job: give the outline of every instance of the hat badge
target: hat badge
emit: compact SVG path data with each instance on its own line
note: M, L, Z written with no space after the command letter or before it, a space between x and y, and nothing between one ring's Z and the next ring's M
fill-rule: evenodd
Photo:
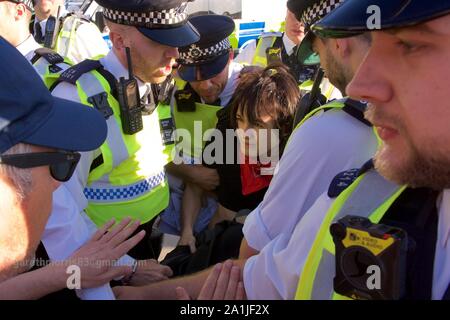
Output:
M195 45L191 45L189 50L189 54L188 55L194 58L195 58L199 57L202 53L202 52L199 47L194 44Z

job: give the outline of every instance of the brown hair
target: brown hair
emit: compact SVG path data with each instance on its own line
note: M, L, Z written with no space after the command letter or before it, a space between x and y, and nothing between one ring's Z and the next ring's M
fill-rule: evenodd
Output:
M274 129L280 129L280 146L282 151L286 142L292 131L292 127L297 105L300 98L300 91L296 81L289 72L287 67L282 64L274 64L265 68L252 67L250 71L241 73L240 81L231 101L230 110L230 118L233 128L237 127L236 115L239 111L246 116L250 124L257 126L261 124L261 117L266 115L271 116L275 124Z

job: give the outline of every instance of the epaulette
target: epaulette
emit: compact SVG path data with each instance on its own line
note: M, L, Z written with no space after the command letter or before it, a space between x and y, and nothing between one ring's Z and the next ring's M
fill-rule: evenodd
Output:
M336 198L347 188L360 176L369 170L373 168L373 163L372 159L364 164L361 168L357 168L344 171L335 176L332 181L329 187L328 192L328 196L331 198Z
M39 48L34 51L35 54L31 60L31 63L34 65L41 57L45 59L50 65L55 65L59 63L63 63L64 62L64 58L53 50L46 48Z
M78 79L84 74L94 70L102 68L102 67L101 63L97 60L88 60L90 59L82 61L78 64L73 66L66 70L62 73L59 79L59 82L67 82L72 84L75 85Z
M346 97L348 98L344 98L342 102L344 103L343 111L347 113L358 120L366 125L371 127L372 125L369 121L365 119L364 114L367 108L367 103L362 101L353 100L353 99Z

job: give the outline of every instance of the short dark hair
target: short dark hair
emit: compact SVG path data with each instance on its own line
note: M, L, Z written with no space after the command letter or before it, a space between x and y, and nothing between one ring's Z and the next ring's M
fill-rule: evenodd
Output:
M300 97L300 91L296 81L290 73L287 67L281 63L271 65L265 68L252 67L251 71L245 72L241 75L239 84L236 89L231 102L230 109L230 120L233 128L237 128L236 116L239 111L246 116L250 124L257 126L262 123L261 117L265 115L271 116L275 124L275 128L280 129L280 146L284 147L285 143L292 132L293 121Z

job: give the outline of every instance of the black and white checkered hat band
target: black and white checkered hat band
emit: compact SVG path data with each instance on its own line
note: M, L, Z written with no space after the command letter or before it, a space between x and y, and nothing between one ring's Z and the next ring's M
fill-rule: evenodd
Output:
M109 9L105 8L103 13L106 18L116 23L121 24L143 27L165 26L178 25L183 23L187 20L188 16L187 9L187 2L183 2L179 7L166 10L149 12L128 12L117 10Z
M301 18L301 22L302 22L309 28L313 24L321 19L340 5L345 0L324 0L311 6L305 10Z
M223 54L223 53L228 52L231 46L230 43L230 39L226 38L213 46L204 48L202 48L194 44L191 45L187 48L180 49L180 56L178 60L180 63L185 65L202 63L203 62L207 62Z

